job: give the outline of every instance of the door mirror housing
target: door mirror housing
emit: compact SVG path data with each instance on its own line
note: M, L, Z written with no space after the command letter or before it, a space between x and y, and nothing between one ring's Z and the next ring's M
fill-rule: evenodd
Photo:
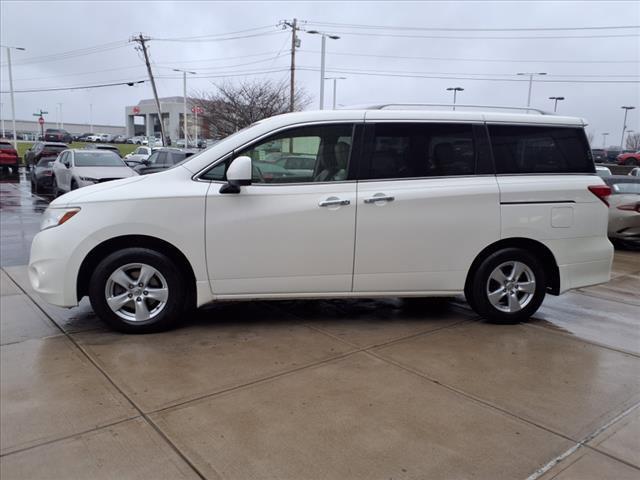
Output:
M252 181L252 159L247 156L241 156L234 159L227 170L227 183L220 189L220 193L239 193L241 186L251 185Z

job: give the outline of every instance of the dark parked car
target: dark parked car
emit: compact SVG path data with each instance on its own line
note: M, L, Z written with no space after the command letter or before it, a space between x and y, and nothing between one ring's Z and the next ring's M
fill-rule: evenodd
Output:
M43 157L57 157L60 152L69 148L69 146L63 143L47 142L36 142L30 149L25 152L24 158L24 162L27 167L30 168L38 163Z
M606 158L606 162L611 163L617 163L617 158L619 154L620 156L621 150L609 149L605 151Z
M15 174L18 170L20 161L20 159L17 152L14 148L12 143L8 141L0 140L0 167L4 169L5 168L10 167Z
M171 148L159 148L154 150L147 160L143 160L139 165L132 167L136 172L142 175L146 174L155 173L169 168L191 156L199 152L197 151L187 149Z
M62 129L46 129L44 137L44 141L55 142L59 142L70 143L73 141L73 137L66 130Z
M88 145L84 148L86 149L97 150L106 150L111 151L115 153L119 156L122 157L122 156L118 147L114 145L104 144L99 144L97 145Z
M604 149L592 149L592 155L595 163L601 163L606 162L606 153Z
M43 157L30 171L30 175L31 191L36 194L49 193L53 193L53 163L56 159L53 157Z

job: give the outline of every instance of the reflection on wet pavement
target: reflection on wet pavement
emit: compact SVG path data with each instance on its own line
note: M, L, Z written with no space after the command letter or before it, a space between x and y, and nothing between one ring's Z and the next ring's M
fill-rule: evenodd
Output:
M32 239L39 230L41 215L49 204L49 199L31 194L30 185L25 171L22 167L18 174L2 172L0 178L0 266L23 265L28 263L30 248Z

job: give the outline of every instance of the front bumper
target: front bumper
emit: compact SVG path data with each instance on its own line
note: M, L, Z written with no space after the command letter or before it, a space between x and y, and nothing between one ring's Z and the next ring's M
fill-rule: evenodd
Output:
M60 248L54 248L55 245L64 245L69 240L69 235L59 235L64 226L60 226L41 231L34 237L31 248L30 260L28 268L28 275L32 287L41 298L51 304L63 307L71 307L77 305L75 278L76 273L73 269L73 263L69 254L72 249Z

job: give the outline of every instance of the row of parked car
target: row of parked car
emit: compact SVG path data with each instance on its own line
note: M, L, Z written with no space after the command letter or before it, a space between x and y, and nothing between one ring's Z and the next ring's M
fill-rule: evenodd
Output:
M51 194L58 196L69 191L90 185L137 175L144 175L164 170L171 167L196 153L196 151L184 149L165 147L149 150L147 154L141 152L123 159L116 146L110 145L88 146L84 148L70 148L64 143L39 142L25 156L32 192L39 194Z
M592 153L595 163L616 163L619 165L640 166L640 151L626 150L622 151L613 149L592 149Z

